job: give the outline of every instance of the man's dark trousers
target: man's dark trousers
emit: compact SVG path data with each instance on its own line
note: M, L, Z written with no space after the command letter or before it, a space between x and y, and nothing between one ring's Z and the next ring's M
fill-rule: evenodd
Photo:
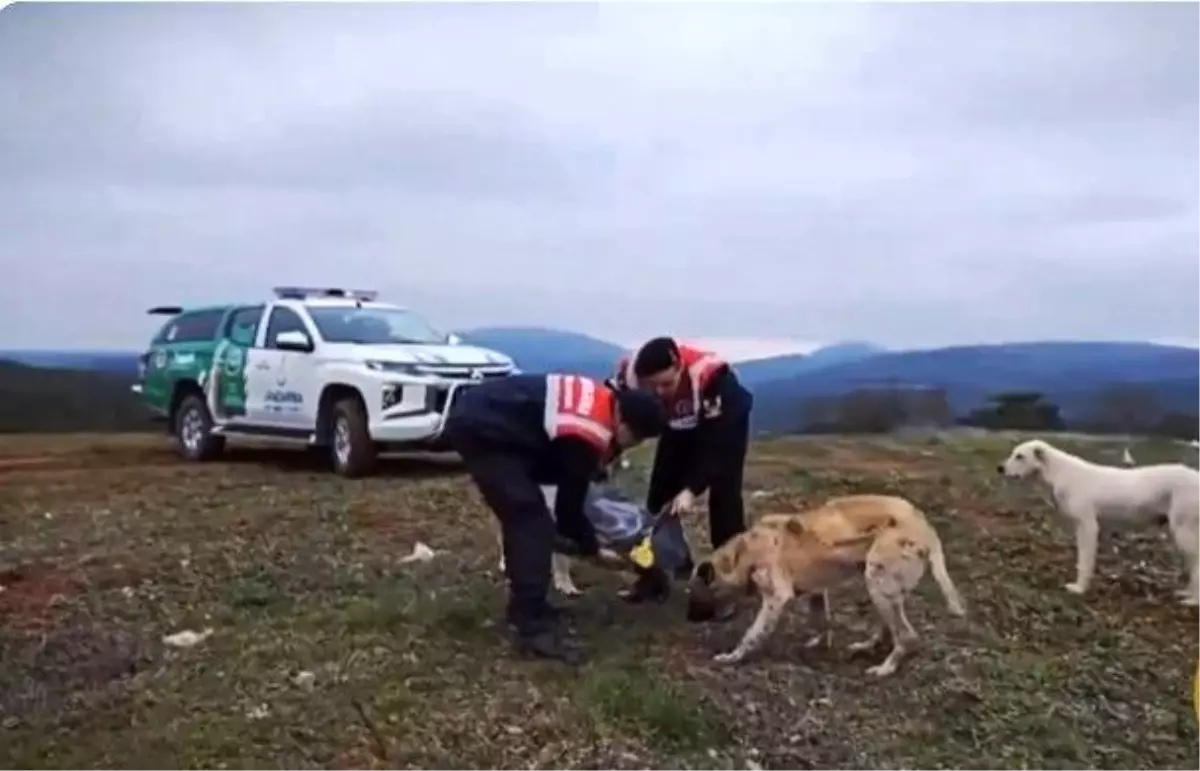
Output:
M745 516L743 496L743 478L749 438L749 411L729 424L721 434L711 437L719 457L708 480L710 539L714 550L745 530ZM656 514L684 488L688 474L696 456L699 440L708 441L709 437L699 435L713 427L701 425L695 429L682 431L668 430L658 441L647 500L647 508Z
M520 634L531 635L548 629L551 624L547 599L551 581L551 566L556 528L534 476L534 463L501 447L460 435L452 437L452 444L461 457L468 473L499 520L509 588L508 620L516 626Z

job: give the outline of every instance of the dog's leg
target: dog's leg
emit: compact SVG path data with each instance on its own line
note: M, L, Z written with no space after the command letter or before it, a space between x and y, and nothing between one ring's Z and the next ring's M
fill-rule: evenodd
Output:
M886 640L890 639L890 632L888 627L884 624L879 624L872 636L865 640L852 643L847 646L847 650L852 653L857 653L868 652L873 650Z
M816 619L817 633L804 644L806 648L815 648L823 645L826 648L833 648L831 614L828 590L810 595L809 602L810 615Z
M570 571L571 563L571 557L555 552L552 557L552 564L553 584L556 590L566 597L577 597L582 595L582 591L575 585Z
M894 590L900 588L893 585L894 581L886 577L881 580L868 580L868 589L870 596L886 627L892 642L892 650L883 662L866 670L867 674L879 677L889 676L896 671L900 662L916 639L917 635L905 617L903 609L903 593Z
M714 656L714 661L722 663L737 663L759 648L764 640L773 632L785 607L795 594L789 582L764 575L765 571L756 570L752 576L752 580L760 589L762 601L758 614L734 650Z
M1076 580L1066 585L1066 590L1072 594L1081 595L1085 593L1094 573L1099 530L1098 522L1094 512L1088 512L1076 525L1076 539L1077 553Z
M868 592L890 635L892 643L892 650L883 662L866 670L868 674L878 677L885 677L894 673L902 659L916 643L918 636L905 614L904 605L906 594L912 591L923 577L925 569L924 560L915 553L909 553L902 538L897 538L900 554L888 549L889 544L878 542L872 550L876 555L869 554L865 574Z
M1195 606L1200 603L1200 550L1200 543L1195 512L1189 512L1179 507L1173 506L1169 519L1170 528L1177 547L1185 562L1188 581L1186 588L1177 591L1176 595L1184 606Z

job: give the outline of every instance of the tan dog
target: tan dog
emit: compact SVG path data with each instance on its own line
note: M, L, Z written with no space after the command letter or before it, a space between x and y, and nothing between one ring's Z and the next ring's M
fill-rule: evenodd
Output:
M920 510L903 498L878 495L859 495L832 499L818 509L796 514L763 516L746 532L729 541L696 567L689 589L688 619L696 621L712 619L716 606L737 591L757 592L762 600L758 615L734 650L714 657L719 662L739 662L756 649L774 630L785 606L796 594L811 594L810 607L822 611L819 632L807 645L831 644L827 591L863 574L867 590L883 622L871 639L849 645L851 651L871 650L890 636L893 650L881 664L868 668L867 673L882 677L892 674L917 637L904 612L904 600L923 577L927 561L952 614L965 615L964 605L946 569L941 541Z

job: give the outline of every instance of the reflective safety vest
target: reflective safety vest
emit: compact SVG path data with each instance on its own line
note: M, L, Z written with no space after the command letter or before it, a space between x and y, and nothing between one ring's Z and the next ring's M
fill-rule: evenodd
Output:
M680 344L679 350L683 373L675 393L665 400L669 418L669 427L673 430L689 430L697 427L702 407L702 395L713 378L728 363L711 353ZM615 380L620 388L638 388L638 383L633 364L636 358L636 353L619 361Z
M547 386L543 424L546 432L551 440L568 436L582 439L592 445L605 458L609 452L613 440L615 416L613 392L603 384L590 378L574 375L549 374L547 378Z

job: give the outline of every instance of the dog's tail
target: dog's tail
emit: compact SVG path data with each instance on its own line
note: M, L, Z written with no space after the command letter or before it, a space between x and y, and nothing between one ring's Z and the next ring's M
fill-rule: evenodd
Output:
M943 548L940 539L932 527L928 526L930 538L928 559L932 574L946 601L951 614L961 617L966 615L965 605L947 570Z

